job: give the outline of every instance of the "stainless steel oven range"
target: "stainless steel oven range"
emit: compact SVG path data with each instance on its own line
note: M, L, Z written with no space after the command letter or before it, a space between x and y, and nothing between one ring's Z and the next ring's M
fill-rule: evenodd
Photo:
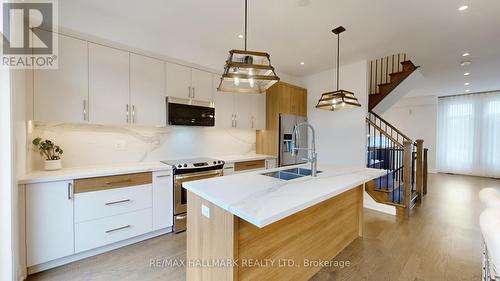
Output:
M190 181L200 180L215 177L222 176L223 170L224 162L220 160L209 158L197 158L193 159L184 159L161 161L164 163L173 166L173 182L174 186L173 190L174 206L174 232L178 233L186 230L187 208L187 191L183 188L183 184Z

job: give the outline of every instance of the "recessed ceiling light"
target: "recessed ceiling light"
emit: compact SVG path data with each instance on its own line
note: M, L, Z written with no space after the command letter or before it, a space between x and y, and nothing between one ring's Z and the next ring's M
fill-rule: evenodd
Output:
M463 61L459 64L462 66L467 66L471 64L471 61L470 61L466 60L468 61Z
M464 75L465 76L469 76L471 74L469 72L465 72Z
M238 35L238 38L243 39L244 37L244 35L240 35L242 34Z
M304 62L300 62L300 65L304 65L306 63Z
M470 55L470 53L466 52L467 53L463 53L462 56L462 57L466 57Z
M463 5L459 7L458 10L460 11L464 11L468 9L470 7L467 5Z
M470 84L471 83L467 82L463 84L466 86L469 86Z

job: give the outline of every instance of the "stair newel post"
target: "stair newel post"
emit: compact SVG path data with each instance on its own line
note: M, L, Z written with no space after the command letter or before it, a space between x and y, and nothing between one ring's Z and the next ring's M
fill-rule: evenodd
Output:
M423 165L423 195L424 197L427 193L427 187L428 169L428 158L427 153L428 155L428 149L426 148L424 148Z
M405 215L407 218L410 216L411 202L411 195L412 185L411 181L412 169L412 147L413 143L405 139L403 142L404 148L404 161L403 172L404 194L404 204L406 207L405 211Z
M418 195L417 202L422 202L423 194L424 165L423 156L423 144L424 140L420 139L417 139L416 142L417 147L416 172L416 190Z

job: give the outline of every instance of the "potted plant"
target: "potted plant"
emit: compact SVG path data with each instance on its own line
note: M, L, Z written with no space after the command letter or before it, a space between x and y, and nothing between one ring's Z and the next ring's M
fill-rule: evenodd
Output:
M46 140L42 141L41 137L36 137L32 142L35 147L39 152L42 157L45 157L44 170L58 170L62 168L61 157L63 150L57 145L50 140Z

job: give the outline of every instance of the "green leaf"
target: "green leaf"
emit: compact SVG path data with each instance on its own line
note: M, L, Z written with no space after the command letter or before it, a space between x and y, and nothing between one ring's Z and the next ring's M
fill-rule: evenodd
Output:
M33 145L38 146L40 143L41 139L42 138L38 137L36 138L32 141Z

